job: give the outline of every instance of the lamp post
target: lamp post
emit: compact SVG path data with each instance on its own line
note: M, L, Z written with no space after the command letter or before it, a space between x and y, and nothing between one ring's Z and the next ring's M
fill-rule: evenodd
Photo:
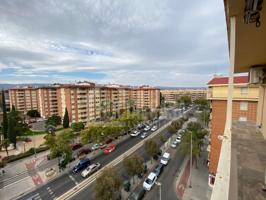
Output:
M159 182L155 182L156 185L159 186L159 200L163 199L161 197L161 188L162 184Z

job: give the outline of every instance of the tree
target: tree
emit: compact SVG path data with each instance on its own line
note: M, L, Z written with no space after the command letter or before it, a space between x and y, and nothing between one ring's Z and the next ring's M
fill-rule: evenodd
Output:
M184 120L179 119L174 121L173 121L169 127L167 129L169 130L167 131L173 134L177 133L177 132L181 127L182 129L183 121Z
M200 120L204 125L205 126L207 126L209 122L210 118L210 112L207 110L203 110L200 114L199 118Z
M154 140L150 139L146 141L145 141L144 146L146 153L151 157L151 161L152 163L152 159L159 151L159 146Z
M104 169L101 174L96 180L95 193L95 199L98 200L106 200L117 199L117 198L120 194L120 190L122 185L122 181L118 174L115 170L114 168L106 168L108 169Z
M207 99L203 98L199 98L195 100L194 103L199 106L199 108L200 110L209 109L209 101Z
M2 128L3 132L3 135L5 139L7 138L8 134L8 120L6 107L5 100L4 90L2 90L2 102L3 118L3 124L2 122L3 126L3 130Z
M71 128L74 130L72 131L78 132L84 129L84 127L85 127L83 122L76 122L72 123Z
M52 115L52 116L48 118L46 122L46 126L51 125L56 127L57 126L61 124L61 117L57 115Z
M140 156L136 155L131 155L133 156L127 157L123 160L123 166L127 172L127 174L131 177L133 177L133 183L134 181L134 176L137 175L142 174L144 171L144 162L142 158Z
M165 105L165 98L160 91L160 103L161 107L164 107Z
M64 130L60 132L55 136L48 133L45 137L45 143L50 149L50 150L52 157L57 157L61 156L65 159L64 160L65 165L71 160L72 156L72 152L71 143L74 137L73 132L70 130ZM65 166L60 166L64 168Z
M201 147L203 143L203 140L206 134L208 134L207 130L203 129L203 128L200 123L196 122L190 122L187 127L187 131L186 132L182 138L180 146L181 152L182 152L189 155L191 150L191 133L192 135L192 154L196 162L196 168L197 166L197 160L200 155L201 151Z
M8 152L8 148L10 144L10 143L9 139L5 139L1 141L1 147L5 147L4 148L7 154L7 157L9 155Z
M27 131L28 130L28 126L24 123L21 117L21 116L20 112L14 109L14 106L11 111L8 115L8 138L10 142L14 144L14 148L16 148L16 140L17 136L21 135Z
M32 118L36 118L40 117L40 112L39 114L38 110L30 110L27 112L27 116L31 117Z
M63 119L63 128L69 128L69 117L67 108L65 108L65 113Z
M188 107L192 102L191 97L189 96L181 96L179 100L179 102L184 104L185 107Z

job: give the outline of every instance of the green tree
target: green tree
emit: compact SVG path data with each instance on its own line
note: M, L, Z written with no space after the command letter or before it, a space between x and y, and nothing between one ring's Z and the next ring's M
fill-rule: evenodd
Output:
M150 139L146 141L145 140L144 147L144 148L146 152L151 158L151 162L152 162L152 158L159 152L159 146L154 140Z
M198 104L198 106L200 110L209 109L209 101L205 98L199 98L194 101L194 102L197 106Z
M3 146L3 148L4 148L7 154L7 157L9 155L8 152L8 148L10 144L10 143L9 139L5 139L1 141L1 150Z
M160 106L163 107L165 106L165 98L160 91Z
M32 109L34 110L30 110L27 112L27 116L31 117L32 118L36 118L40 117L40 112L39 114L38 110L36 110Z
M168 125L168 132L172 133L173 134L177 133L177 132L181 127L182 129L183 121L182 119L178 119L178 120L173 121L169 127Z
M203 110L200 114L199 118L202 123L205 125L203 126L208 126L208 125L210 118L210 114L209 110Z
M104 135L102 134L104 130L104 128L103 124L99 123L93 123L86 129L82 130L80 134L81 138L83 144L87 144L89 139L93 141L93 143L98 143L103 141L104 139Z
M52 116L48 118L46 122L46 126L51 125L55 127L61 124L61 117L57 115L52 115Z
M84 127L85 127L83 122L76 122L72 123L71 128L74 130L72 131L78 132L84 129Z
M3 129L3 135L5 139L7 138L8 134L8 120L6 106L5 99L4 90L2 90L2 104L3 116L3 120L2 124L3 128L2 131Z
M8 138L10 142L14 144L14 148L16 148L16 140L17 136L19 136L26 132L28 129L27 125L24 123L22 118L20 112L14 109L14 106L11 111L8 115Z
M50 150L52 157L56 157L63 156L64 161L65 165L71 160L72 156L72 151L71 144L74 137L73 132L70 130L62 130L64 131L60 131L56 136L49 134L48 133L45 137L45 143L50 149ZM60 166L64 168L66 166Z
M123 166L125 169L127 173L130 177L133 177L133 183L134 181L134 176L137 175L142 174L144 171L144 162L142 158L140 156L136 155L131 155L133 156L127 157L123 160Z
M108 200L117 199L117 198L120 194L120 190L122 185L122 181L117 172L116 172L114 168L106 168L108 169L104 169L101 174L96 180L95 193L95 199L98 200Z
M191 97L189 96L181 96L179 100L180 103L184 104L185 107L188 107L192 102Z
M183 152L185 154L190 155L191 147L191 134L192 136L192 155L196 162L196 168L197 166L197 160L200 155L204 137L208 134L207 130L203 129L203 128L200 123L196 122L190 122L187 127L187 131L186 132L182 138L180 146L181 152Z
M67 108L65 108L65 113L63 119L63 128L69 128L69 117Z

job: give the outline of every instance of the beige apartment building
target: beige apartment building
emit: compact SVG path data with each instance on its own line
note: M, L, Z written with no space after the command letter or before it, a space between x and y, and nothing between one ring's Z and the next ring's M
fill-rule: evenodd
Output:
M176 103L182 95L183 96L190 96L193 102L195 99L202 98L206 98L206 89L202 88L191 88L189 89L170 89L162 90L160 91L165 100L165 103Z
M18 88L10 89L9 92L10 107L15 106L16 109L24 113L25 113L29 110L36 109L34 110L39 110L39 106L38 104L39 100L38 93L36 88L29 87L25 87L23 88Z
M42 87L35 89L31 89L36 93L38 101L36 107L39 111L42 117L47 118L54 114L63 117L65 113L65 108L67 108L70 120L70 122L82 122L97 121L104 117L118 116L123 112L131 107L134 109L142 109L147 107L153 110L160 106L160 90L157 88L146 86L135 87L116 85L96 85L95 83L85 82L80 82L75 84L64 84L52 85L48 87ZM16 99L21 96L13 95L14 102L18 101L24 103L25 98ZM25 107L18 106L17 109L24 112L31 109L31 107ZM24 92L25 88L19 90ZM12 97L13 90L10 91Z

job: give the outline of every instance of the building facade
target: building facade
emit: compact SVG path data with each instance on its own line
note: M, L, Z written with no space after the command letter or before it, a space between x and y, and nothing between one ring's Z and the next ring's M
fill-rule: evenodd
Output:
M144 86L136 87L117 85L96 85L95 83L85 82L81 82L74 84L62 84L52 85L48 87L32 88L10 89L10 95L14 106L20 111L25 113L29 110L33 109L37 109L40 113L42 117L47 118L52 115L58 115L63 117L65 113L65 109L67 108L70 120L70 122L85 122L96 121L106 117L117 116L131 107L134 109L139 109L150 108L152 111L160 106L160 92L159 88ZM30 91L30 95L28 95L28 91Z
M214 77L208 84L207 94L207 98L211 103L210 130L211 134L210 141L209 168L209 182L212 186L214 182L220 155L221 145L221 136L223 135L226 121L227 100L228 92L228 77ZM248 85L248 76L234 77L233 104L232 107L233 107L232 118L233 121L249 122L256 125L257 119L257 112L259 92L259 88L256 86L252 86Z
M165 100L165 103L175 103L179 100L181 96L190 96L192 101L199 98L206 98L206 89L202 88L191 88L189 89L178 89L162 90L160 91Z
M9 90L9 95L10 107L15 106L16 109L24 113L25 113L29 110L39 110L39 108L38 101L39 103L38 94L36 88L29 87L25 87L23 88L14 88Z

